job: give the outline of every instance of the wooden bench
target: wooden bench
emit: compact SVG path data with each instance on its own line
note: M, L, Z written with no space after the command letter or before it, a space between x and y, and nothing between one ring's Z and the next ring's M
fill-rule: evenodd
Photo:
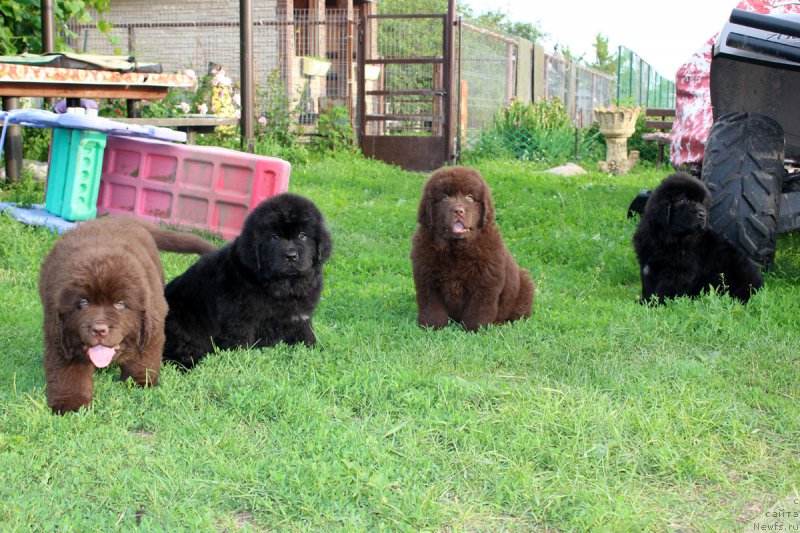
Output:
M658 148L657 159L657 168L660 168L663 162L664 147L671 145L671 132L676 114L675 109L651 108L645 109L645 128L658 130L650 133L645 133L641 136L644 141L656 143Z
M170 118L125 118L123 117L111 119L119 122L146 125L150 125L160 127L173 127L179 130L187 132L187 143L194 144L197 133L212 133L216 127L230 125L239 125L240 120L232 117L219 117L211 115L205 116L194 116Z

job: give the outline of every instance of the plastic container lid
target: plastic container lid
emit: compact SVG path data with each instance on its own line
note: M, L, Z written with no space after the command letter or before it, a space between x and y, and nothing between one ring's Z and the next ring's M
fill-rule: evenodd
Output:
M43 110L33 109L24 109L5 112L0 112L0 119L4 119L6 124L10 123L25 126L44 128L66 128L98 131L110 135L140 137L157 139L176 142L185 142L187 136L185 132L176 131L169 128L118 122L102 117L76 114L72 113L58 114ZM3 128L5 134L5 124Z

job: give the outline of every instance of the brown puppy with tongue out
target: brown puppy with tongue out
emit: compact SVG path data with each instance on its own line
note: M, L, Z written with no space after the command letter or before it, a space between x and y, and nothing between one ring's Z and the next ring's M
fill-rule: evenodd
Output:
M412 241L411 257L418 309L418 323L424 327L443 328L452 320L462 323L466 330L473 331L486 324L497 324L530 316L535 288L528 271L518 267L505 245L495 222L495 212L489 187L476 170L464 167L445 167L434 172L424 185L417 218L418 226Z
M44 313L45 369L47 404L59 414L88 407L92 400L94 370L115 363L121 366L121 380L131 379L140 386L156 385L161 365L167 304L164 295L164 277L158 250L186 253L203 253L216 249L213 244L196 235L171 231L128 217L108 218L86 222L67 232L55 244L41 266L39 289Z

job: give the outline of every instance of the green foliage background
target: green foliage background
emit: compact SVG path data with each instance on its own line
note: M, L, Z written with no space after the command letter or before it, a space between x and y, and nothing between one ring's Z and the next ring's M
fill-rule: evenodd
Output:
M42 37L41 2L37 0L3 0L0 4L0 54L11 55L24 52L39 53L43 52ZM92 20L89 14L90 8L102 13L109 10L110 0L70 0L53 2L56 33L56 51L65 51L69 48L66 43L65 36L61 31L67 22L75 20L85 23ZM107 23L100 20L97 27L102 31L106 31L110 29Z

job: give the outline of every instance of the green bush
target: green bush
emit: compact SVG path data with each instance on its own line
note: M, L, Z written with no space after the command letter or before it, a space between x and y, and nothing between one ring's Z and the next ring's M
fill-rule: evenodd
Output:
M20 206L25 207L35 204L40 204L44 203L45 188L45 182L40 179L36 179L29 170L23 168L21 179L14 181L0 184L0 201L14 203Z
M257 103L259 117L257 121L256 133L259 143L274 143L286 147L296 146L298 142L298 136L296 132L296 113L292 111L292 101L285 83L282 79L280 69L276 69L267 76L266 84L263 88L259 87Z
M605 150L602 139L596 129L579 129L574 127L562 102L558 99L530 103L514 102L500 113L491 125L482 130L471 148L467 151L469 155L483 158L508 157L524 161L557 164L573 159L596 158Z
M22 130L23 152L25 159L33 160L43 162L48 160L50 146L52 135L52 130L45 128L23 127Z
M318 118L317 131L318 135L313 137L310 142L310 147L313 152L355 153L356 149L356 141L348 111L344 106L334 106L329 108L323 109Z
M657 148L655 144L646 142L642 137L643 134L657 131L653 129L645 127L644 109L637 118L636 127L635 131L628 140L628 147L629 151L637 150L640 154L640 161L646 161L655 163L657 159ZM668 158L668 149L666 154L665 158Z

